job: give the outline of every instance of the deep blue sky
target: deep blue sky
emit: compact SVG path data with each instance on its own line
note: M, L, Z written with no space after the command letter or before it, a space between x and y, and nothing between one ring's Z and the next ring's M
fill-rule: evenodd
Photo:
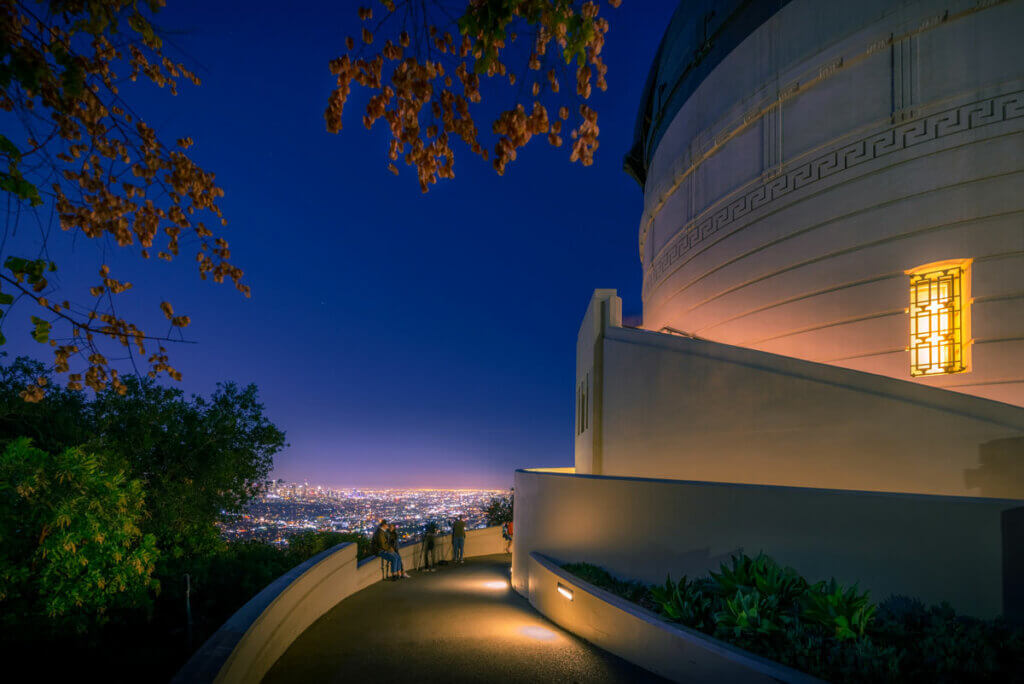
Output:
M327 134L322 115L333 82L326 63L343 51L344 36L358 32L357 3L248 3L170 0L158 19L204 81L200 87L185 86L176 99L162 93L139 106L166 139L190 134L196 141L193 157L216 175L226 194L221 204L230 222L224 234L254 293L249 301L228 286L199 282L189 258L170 268L154 261L137 270L135 300L151 307L164 296L193 319L187 335L200 344L170 349L187 391L209 392L218 380L258 383L270 417L287 432L290 447L277 457L274 476L340 486L510 486L515 467L571 465L575 338L579 323L593 288L618 287L627 313L639 314L641 269L636 250L642 192L621 169L645 77L676 0L629 0L607 15L612 23L604 53L610 90L591 99L600 116L601 144L593 167L570 164L566 147L556 150L539 140L526 147L502 178L462 148L457 148L456 177L420 194L414 172L403 166L397 178L386 170L384 130L365 131L356 97L347 111L343 133Z

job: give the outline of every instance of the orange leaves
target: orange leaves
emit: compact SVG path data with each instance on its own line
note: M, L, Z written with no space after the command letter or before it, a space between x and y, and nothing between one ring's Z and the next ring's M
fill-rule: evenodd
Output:
M561 92L561 74L575 80L575 92L564 95L563 102L549 103L562 121L569 119L570 109L564 101L588 99L595 86L603 90L607 87L601 54L609 23L599 15L599 4L590 0L505 0L501 3L467 2L465 13L457 22L463 35L454 36L435 25L449 22L450 17L434 16L429 5L410 14L408 2L383 2L386 12L373 28L375 32L395 30L374 55L367 47L375 40L369 25L361 28L362 44L351 38L344 40L347 53L331 61L328 68L337 77L324 114L328 132L341 132L344 109L354 84L371 90L361 122L368 130L382 120L390 134L387 169L397 174L397 159L415 168L423 192L440 178L454 178L454 139L461 139L474 154L489 160L500 175L533 135L545 134L551 146L562 146L561 121L550 124L547 109L536 98L553 99ZM538 82L529 81L529 93L535 100L528 114L525 103L501 113L490 127L498 137L491 151L480 144L471 108L482 100L481 77L498 78L513 87L519 79L504 63L517 35L529 32L534 38L520 47L526 68L545 74ZM596 111L579 106L580 118L574 130L570 160L591 165L597 145ZM356 14L364 23L374 16L370 9L362 6Z
M172 305L168 302L165 301L160 304L160 308L166 318L169 320L173 317L174 314Z
M229 278L243 295L250 296L250 288L241 282L243 271L231 263L228 242L206 226L226 222L217 203L225 195L213 176L187 156L195 141L190 136L164 142L154 127L135 116L118 91L121 79L113 68L119 63L128 68L123 77L133 81L140 78L174 93L182 80L198 85L196 74L162 54L161 42L147 18L163 1L132 4L131 12L106 14L109 3L63 3L59 12L37 12L24 3L14 3L0 13L5 44L33 67L30 82L16 72L12 85L0 92L0 109L16 114L12 121L32 121L32 127L18 133L31 146L33 182L50 196L61 229L120 246L139 246L140 255L148 259L151 250L167 261L177 256L189 237L194 241L200 278L211 276L217 283ZM103 339L136 348L144 356L149 336L133 323L115 313L113 297L132 289L132 283L118 280L103 265L99 283L86 288L93 299L73 306L67 299L55 304L54 289L45 277L11 283L27 301L49 312L36 327L63 324L70 330L65 343L40 338L53 346L55 370L68 374L68 388L123 391L116 372L98 346ZM188 316L176 315L165 301L160 307L174 330L190 325ZM160 350L155 371L180 377ZM25 400L34 401L42 398L42 384L26 389ZM89 363L85 373L69 373L76 356ZM371 65L360 76L362 84L373 85ZM361 15L368 19L373 13L365 7ZM116 45L107 37L116 33Z
M598 146L598 137L599 129L597 125L597 112L581 103L580 108L580 114L584 121L571 133L574 141L570 158L571 161L580 161L585 167L593 164L593 155Z

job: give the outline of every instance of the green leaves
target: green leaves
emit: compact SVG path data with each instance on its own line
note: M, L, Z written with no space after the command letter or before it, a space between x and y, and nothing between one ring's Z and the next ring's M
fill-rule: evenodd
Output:
M785 625L792 621L792 617L780 613L778 597L774 595L762 595L757 589L747 591L741 590L725 600L724 609L715 613L716 633L726 633L738 638L760 635L772 635L781 631Z
M57 267L55 263L40 259L32 260L10 255L5 261L4 265L18 283L25 282L32 286L33 292L41 292L49 284L43 273L55 271ZM49 322L35 316L31 316L33 328L30 334L35 341L42 343L48 342L52 326ZM0 306L8 306L14 303L15 297L9 293L0 293ZM0 333L0 345L5 344L6 338ZM4 147L0 141L0 150Z
M706 596L704 592L704 584L695 581L691 581L684 575L677 583L673 583L670 576L666 576L666 582L664 586L651 586L652 597L659 606L662 612L671 620L699 629L703 629L713 626L711 611L712 601L710 596Z
M30 318L34 326L33 330L30 333L33 339L39 343L45 343L49 341L49 335L52 327L50 323L33 315Z
M0 172L0 189L10 193L19 199L28 201L31 206L38 206L43 203L36 186L25 179L18 167L22 154L15 144L0 133L0 153L8 158L8 172Z
M684 576L677 584L668 578L663 586L650 586L646 595L653 599L653 607L637 584L614 579L604 568L586 563L565 564L561 567L581 578L646 607L652 607L668 619L701 630L753 652L831 682L945 682L1018 681L1024 654L1024 629L999 621L985 621L957 616L947 603L928 609L919 601L896 595L877 608L855 586L845 587L835 580L809 585L804 578L761 553L755 559L739 553L710 577L691 580Z
M802 614L805 619L821 625L831 632L835 638L841 641L863 637L867 628L874 618L877 607L869 601L869 592L858 593L856 584L845 589L833 577L828 584L822 582L811 587L802 597Z
M20 438L10 443L0 456L0 610L1 620L18 622L28 616L44 617L55 625L64 625L81 632L106 621L111 607L144 603L155 586L152 576L158 554L153 536L143 537L137 526L144 514L144 499L138 481L127 481L100 456L76 447L52 454L34 447L28 438Z
M33 286L34 291L40 291L48 284L43 273L57 271L56 263L40 259L31 260L15 256L10 256L5 260L4 265L15 277L19 282L26 281Z
M497 58L501 45L507 43L509 26L519 18L532 26L541 25L553 34L561 33L558 27L563 27L565 44L562 48L562 57L567 66L575 60L581 65L587 61L587 47L595 37L596 32L593 21L582 14L571 0L485 0L481 2L469 3L465 12L458 20L460 34L470 36L474 41L473 48L481 54L474 62L474 71L479 74L486 73Z

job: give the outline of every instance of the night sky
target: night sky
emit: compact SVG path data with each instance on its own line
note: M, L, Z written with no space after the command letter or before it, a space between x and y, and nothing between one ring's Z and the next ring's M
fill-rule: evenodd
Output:
M158 18L174 46L167 53L195 67L204 83L182 86L182 94L140 93L139 109L167 141L187 134L195 139L192 157L218 176L234 263L244 268L254 296L248 301L229 286L200 282L188 253L173 265L106 255L115 272L137 283L120 312L144 305L147 317L163 297L193 319L186 335L199 343L170 348L185 391L207 393L221 380L258 384L270 418L286 432L290 447L276 457L275 477L336 486L510 487L515 467L571 465L575 338L592 289L618 288L626 315L639 315L641 271L636 245L642 191L622 170L644 80L676 0L627 0L619 10L602 9L612 24L604 51L609 89L590 100L600 116L601 144L591 168L569 163L567 150L534 140L499 178L485 162L456 145L456 177L420 194L414 170L401 165L398 178L386 170L386 131L361 126L363 95L357 88L346 109L345 130L337 137L326 132L322 114L333 83L327 62L342 53L345 35L358 34L357 3L203 2L172 0ZM46 358L47 352L20 333L7 350ZM74 261L94 273L96 246L77 244ZM511 93L498 93L496 104L510 106ZM70 270L63 274L64 286L78 282Z

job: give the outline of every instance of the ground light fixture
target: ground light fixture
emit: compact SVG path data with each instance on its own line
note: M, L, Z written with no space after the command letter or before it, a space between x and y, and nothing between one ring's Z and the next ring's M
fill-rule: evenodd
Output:
M567 587L560 583L557 583L557 589L558 593L571 602L573 599L573 591Z

